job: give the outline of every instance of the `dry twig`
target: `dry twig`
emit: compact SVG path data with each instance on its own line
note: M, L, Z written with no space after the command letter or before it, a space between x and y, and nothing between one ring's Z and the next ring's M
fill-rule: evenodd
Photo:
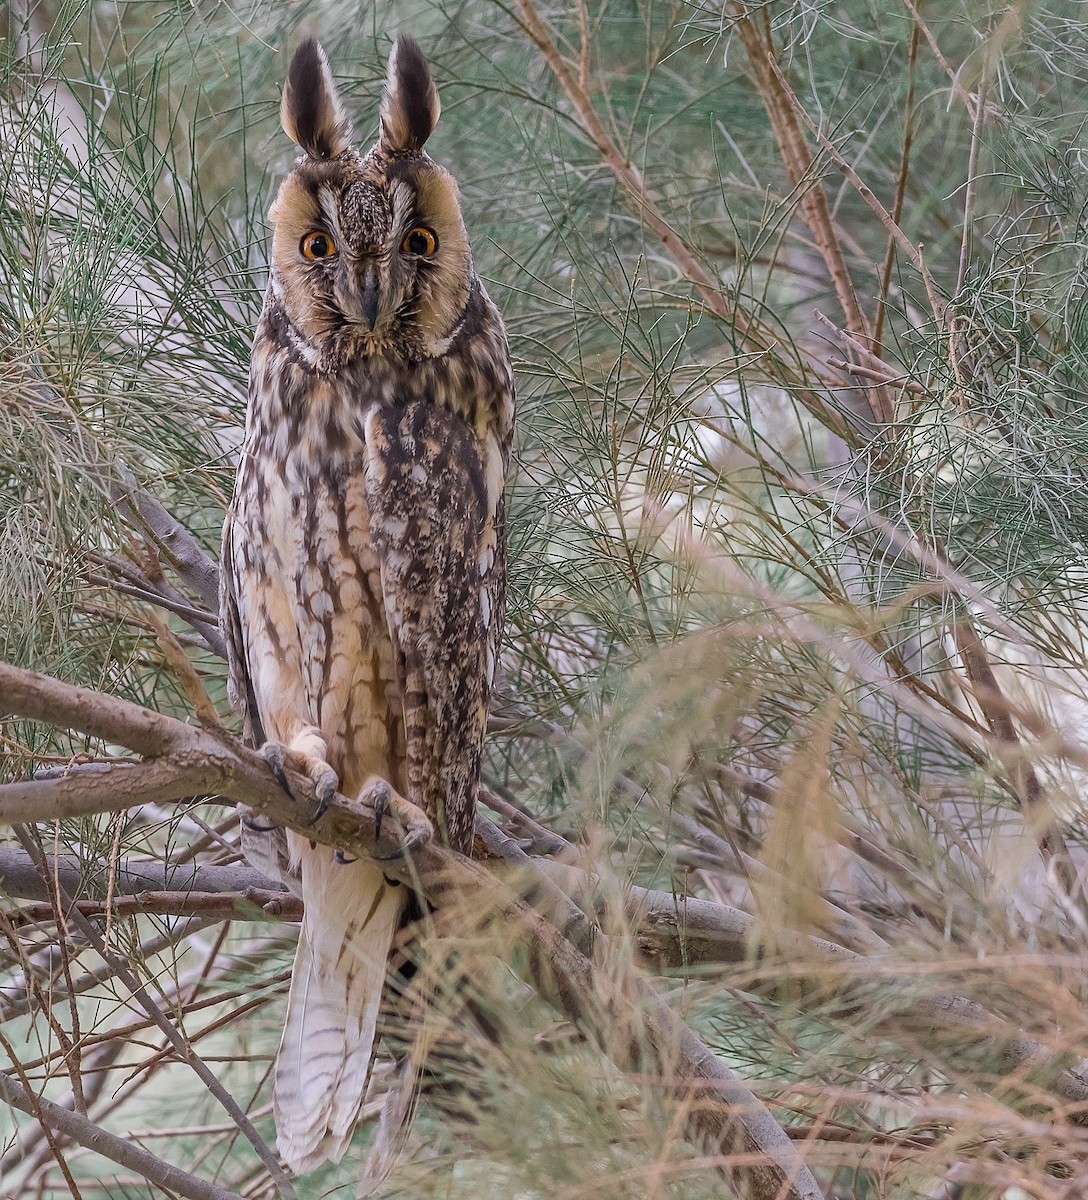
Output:
M732 1153L743 1152L749 1164L741 1169L745 1192L758 1200L780 1197L819 1200L821 1190L783 1130L753 1093L692 1034L638 974L619 978L580 951L558 930L511 893L483 867L429 841L415 847L410 861L386 862L387 873L417 887L439 909L468 895L495 919L518 928L527 942L530 978L541 994L584 1030L622 1068L642 1072L647 1052L662 1086L682 1102L686 1135L728 1162ZM390 856L398 851L405 830L387 817L380 840L375 838L373 800L338 797L320 814L309 778L287 768L294 799L280 789L263 757L213 732L197 729L129 703L10 666L0 665L0 680L9 708L20 715L71 727L156 757L153 762L122 770L161 769L152 784L157 791L170 791L165 778L172 771L187 784L197 775L212 789L318 841L358 854ZM84 781L86 794L65 797L79 811L125 807L109 796L98 772ZM48 789L54 781L0 786L0 820L8 820L6 801L13 790L19 806L31 801L33 787ZM97 938L92 924L76 912L72 915L92 942ZM584 927L586 918L578 913L577 926Z

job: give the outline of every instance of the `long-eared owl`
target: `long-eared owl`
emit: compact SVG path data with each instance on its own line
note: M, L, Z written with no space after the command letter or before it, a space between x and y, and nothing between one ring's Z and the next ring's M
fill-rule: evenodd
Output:
M451 848L470 851L487 711L503 626L506 580L502 501L514 417L514 387L504 324L474 269L454 179L423 151L440 113L438 96L419 45L401 36L390 56L377 142L365 155L352 148L348 121L321 47L311 39L298 46L290 67L281 108L282 127L303 152L269 210L273 230L270 281L253 348L245 439L223 540L222 607L232 700L243 714L247 735L277 763L287 754L313 778L320 794L355 794L377 776L425 811ZM362 1105L391 942L403 919L406 890L387 881L380 867L288 833L287 852L305 907L273 1089L279 1151L291 1169L300 1173L344 1154Z

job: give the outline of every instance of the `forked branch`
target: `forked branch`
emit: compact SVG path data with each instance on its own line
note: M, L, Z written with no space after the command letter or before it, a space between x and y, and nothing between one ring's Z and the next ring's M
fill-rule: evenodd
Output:
M159 1158L133 1143L108 1132L81 1115L27 1091L20 1082L4 1072L0 1072L0 1099L12 1107L38 1119L53 1130L119 1165L137 1173L166 1192L193 1200L244 1200L239 1194L193 1175Z
M725 1169L743 1193L757 1200L820 1200L821 1190L784 1130L748 1087L689 1031L642 976L606 967L600 954L589 957L481 865L427 840L409 858L384 863L386 873L420 889L434 908L448 907L464 896L508 927L517 927L528 948L527 973L539 993L571 1020L623 1069L645 1076L648 1064L665 1089L680 1101L686 1136L728 1163L731 1155L740 1153L748 1166ZM377 838L372 805L338 795L322 814L309 779L287 768L293 797L280 789L263 757L218 734L189 726L133 704L0 663L0 688L14 713L88 733L154 757L152 762L122 769L173 768L188 781L204 767L208 785L225 798L239 802L308 837L352 853L388 857L398 852L405 831L387 818ZM0 785L0 821L8 821L7 806L24 813L32 784ZM87 781L103 811L132 805L133 788L122 805L112 801L90 776Z

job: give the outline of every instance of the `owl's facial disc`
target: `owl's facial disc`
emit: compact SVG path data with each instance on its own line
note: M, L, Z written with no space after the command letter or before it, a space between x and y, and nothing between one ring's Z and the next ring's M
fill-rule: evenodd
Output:
M316 43L303 43L292 62L282 108L284 128L305 152L282 187L270 214L273 224L273 286L290 323L306 343L309 361L340 363L377 356L415 360L447 354L469 301L475 276L453 177L423 151L439 117L440 103L421 50L410 38L397 39L381 104L379 140L366 155L350 149L350 129L325 58Z

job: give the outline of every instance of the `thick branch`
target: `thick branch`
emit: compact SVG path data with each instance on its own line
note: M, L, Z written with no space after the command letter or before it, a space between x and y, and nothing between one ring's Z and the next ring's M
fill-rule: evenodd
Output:
M383 863L385 873L419 889L437 909L471 895L473 908L508 926L512 921L526 939L529 976L541 995L572 1020L622 1068L644 1076L648 1069L682 1102L686 1136L726 1158L738 1150L757 1159L743 1171L745 1191L760 1200L776 1197L819 1200L820 1188L785 1133L753 1092L684 1026L644 979L598 965L482 867L426 840L409 857ZM384 789L379 783L362 800L339 796L320 814L310 779L288 768L292 796L279 789L266 762L258 755L211 732L196 729L124 702L8 666L0 666L0 687L14 712L41 720L52 720L101 736L144 753L161 754L188 770L207 754L221 780L219 792L309 837L352 853L387 858L398 851L405 831L397 818L406 814L401 798L390 796L392 811L375 839L374 802ZM0 821L6 790L0 787Z
M74 855L62 855L56 858L47 855L49 878L59 880L62 888L71 893L105 895L111 884L114 895L129 895L144 891L168 892L243 893L252 889L279 891L283 887L246 865L203 865L192 863L177 865L169 862L124 860L110 867L90 866ZM51 899L52 889L44 883L30 856L20 849L0 846L0 889L15 898L45 902Z
M75 768L59 777L0 785L0 824L12 825L93 815L97 813L125 811L144 803L167 803L214 791L222 776L215 764L196 761L189 764L168 759L158 759L153 761L109 764L90 774Z
M55 678L0 662L0 693L4 710L19 716L82 732L125 747L139 754L153 758L186 745L190 733L197 733L183 723L124 700L60 681Z

